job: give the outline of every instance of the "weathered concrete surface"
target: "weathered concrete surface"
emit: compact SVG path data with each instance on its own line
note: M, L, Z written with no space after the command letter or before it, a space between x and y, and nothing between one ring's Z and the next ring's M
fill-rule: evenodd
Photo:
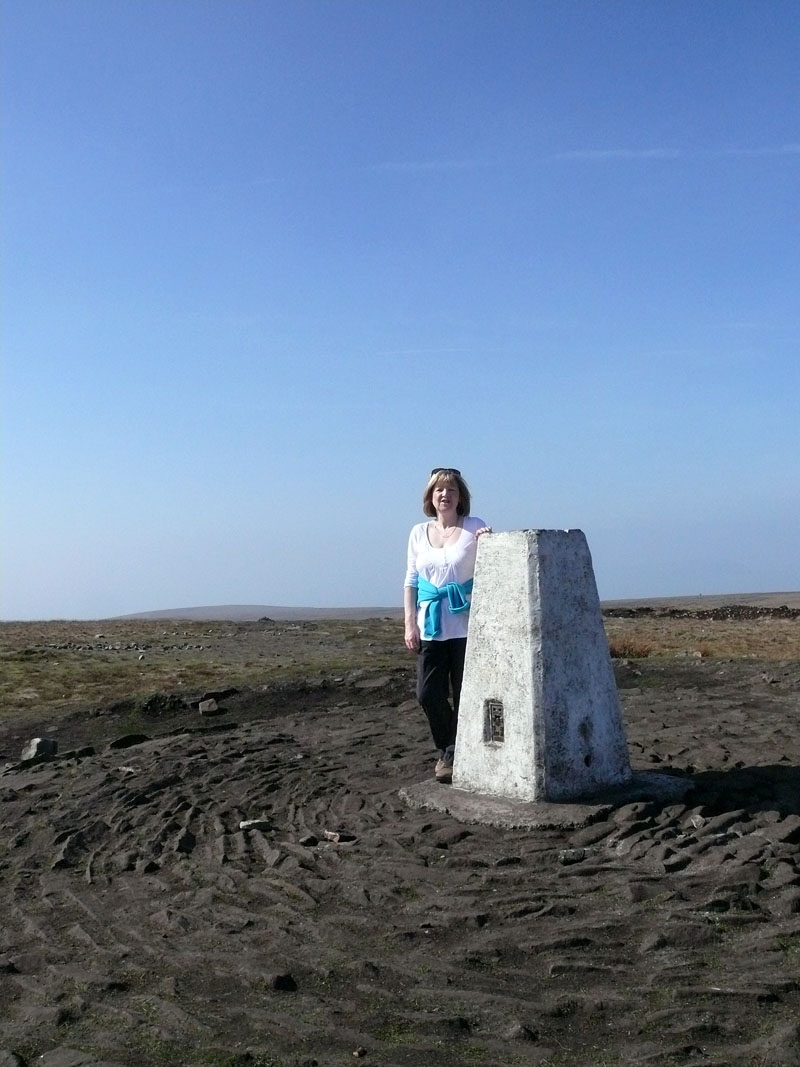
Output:
M631 774L626 739L589 551L584 534L578 530L527 530L487 535L479 541L452 784L460 790L524 801L571 801L629 781Z
M544 801L523 801L471 792L429 780L402 788L398 794L411 808L425 808L446 813L461 822L496 826L508 829L576 829L606 818L614 808L642 800L652 800L670 803L682 799L693 787L692 779L669 774L644 772L635 774L623 785L606 790L597 796L574 803L552 803Z

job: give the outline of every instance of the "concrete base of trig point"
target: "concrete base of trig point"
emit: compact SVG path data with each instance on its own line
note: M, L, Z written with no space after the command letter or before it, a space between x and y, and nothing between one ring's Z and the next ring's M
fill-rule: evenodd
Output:
M489 825L510 829L577 829L605 819L614 808L641 800L650 800L667 803L680 801L693 786L692 779L661 773L642 772L635 774L623 785L574 802L521 801L467 791L430 780L402 788L398 795L412 808L422 808L443 812L464 823Z
M666 775L633 775L588 546L581 530L527 530L483 536L479 543L459 715L452 788L431 781L404 790L401 794L409 804L444 810L463 820L510 826L575 826L597 819L601 810L647 796L680 796L692 786L688 780Z

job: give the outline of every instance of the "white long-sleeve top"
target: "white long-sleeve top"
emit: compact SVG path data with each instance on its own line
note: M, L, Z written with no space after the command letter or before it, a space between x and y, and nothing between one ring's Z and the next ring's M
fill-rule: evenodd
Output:
M481 518L466 515L459 533L443 548L433 548L427 535L430 523L426 522L415 525L411 531L408 543L407 569L404 586L417 588L420 575L438 588L453 582L463 584L474 576L477 547L476 531L487 524ZM441 630L434 640L444 640L467 637L469 611L452 615L446 599L441 602ZM425 606L418 607L417 621L421 634L424 629Z

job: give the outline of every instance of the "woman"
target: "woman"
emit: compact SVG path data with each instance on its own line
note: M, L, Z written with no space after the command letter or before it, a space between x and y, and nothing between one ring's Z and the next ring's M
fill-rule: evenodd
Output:
M470 601L478 538L491 530L482 520L470 516L470 492L459 471L452 468L434 468L423 495L423 512L433 520L413 526L409 539L407 572L404 585L405 643L407 648L418 653L417 697L427 717L438 755L434 773L437 780L451 782L459 700L463 673Z

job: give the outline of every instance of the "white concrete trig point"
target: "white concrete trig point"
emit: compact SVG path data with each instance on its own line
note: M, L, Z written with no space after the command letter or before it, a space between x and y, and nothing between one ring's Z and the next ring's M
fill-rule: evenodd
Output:
M460 706L452 788L429 782L401 789L401 796L413 807L435 807L464 820L512 826L580 825L596 815L598 805L612 807L614 803L644 796L679 796L692 786L688 780L664 775L632 774L618 697L589 550L584 534L578 530L526 530L485 535L479 541Z
M512 799L561 801L577 799L629 781L631 774L625 734L588 545L580 530L525 530L487 536L481 540L474 585L453 777L453 787Z

